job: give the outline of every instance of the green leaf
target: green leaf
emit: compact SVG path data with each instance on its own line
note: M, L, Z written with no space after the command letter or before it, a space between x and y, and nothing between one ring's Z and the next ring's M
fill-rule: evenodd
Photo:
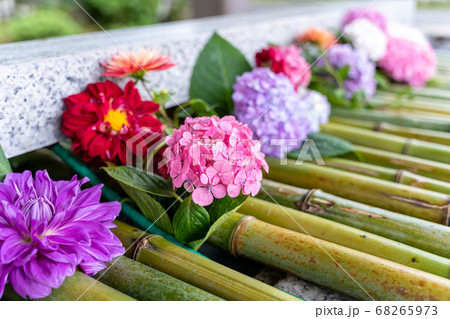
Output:
M350 70L350 66L348 65L346 65L336 70L336 72L340 79L342 81L346 80L348 76L348 74Z
M170 197L175 196L171 186L170 182L166 180L160 176L149 172L145 172L129 166L118 166L116 167L106 167L102 168L108 173L108 175L120 182L127 185L139 190L155 195Z
M139 208L142 214L149 220L169 234L173 235L174 233L170 218L165 210L158 201L145 192L132 187L127 185L121 182L120 184L129 197L134 201Z
M389 88L390 83L389 79L386 75L382 73L378 70L377 70L374 77L377 83L380 87L385 89L388 88Z
M209 229L206 235L201 239L189 242L188 244L191 248L196 249L200 248L201 246L218 227L228 218L241 207L243 203L249 196L241 194L234 198L227 196L221 199L214 199L214 202L206 208L213 224Z
M326 158L340 156L350 153L354 153L354 148L351 143L343 139L333 136L326 134L319 133L308 135L308 139L313 141L319 152L322 158ZM298 149L290 152L287 155L288 158L303 160L309 159L309 157L302 158L301 153L302 146Z
M0 144L0 182L2 182L4 178L8 173L12 172L12 169L8 160L5 155L1 146Z
M228 195L223 198L219 199L215 199L211 205L206 208L211 218L212 222L216 221L223 215L229 212L235 212L244 202L249 196L241 194L234 198L229 197Z
M214 33L198 56L193 71L190 83L190 98L195 98L202 99L207 103L211 105L218 105L217 111L221 116L233 113L233 102L231 97L233 90L232 86L236 81L236 77L247 71L251 70L250 65L242 53L231 44L216 33Z
M210 228L210 218L205 208L193 202L191 196L190 196L184 200L178 208L173 219L173 227L175 236L177 240L184 244L204 238Z
M204 116L209 116L218 115L216 111L214 110L214 106L210 105L203 100L201 99L193 99L184 105L187 105L178 111L176 115L179 118L193 117Z
M214 107L213 107L204 101L200 99L195 99L194 101L193 99L191 106L193 113L197 116L208 116L219 115L214 111Z
M230 211L230 212L223 214L209 229L209 230L203 238L198 240L192 241L188 243L188 246L195 250L199 249L203 243L207 240L216 229L232 215L234 211Z

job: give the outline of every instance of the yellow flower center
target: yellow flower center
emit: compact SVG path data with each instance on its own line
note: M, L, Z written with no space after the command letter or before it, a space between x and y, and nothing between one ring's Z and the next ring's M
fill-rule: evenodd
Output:
M108 122L113 130L118 131L120 131L124 125L129 126L129 124L127 120L127 116L125 112L122 112L118 110L109 110L107 114L106 114L104 118L104 122Z

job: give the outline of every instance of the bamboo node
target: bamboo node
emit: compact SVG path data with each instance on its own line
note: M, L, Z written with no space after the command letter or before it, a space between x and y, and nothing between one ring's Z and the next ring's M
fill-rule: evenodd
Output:
M399 169L396 174L394 182L397 183L401 183L402 178L405 171L406 170L400 169Z
M383 130L383 126L384 124L383 122L380 122L376 123L374 127L374 131L375 131L379 132Z
M234 229L231 235L230 240L230 244L229 248L230 252L233 256L238 257L235 239L236 239L236 235L238 234L239 230L244 222L248 220L255 220L256 218L252 216L244 216L237 224Z
M137 256L139 252L143 249L147 249L152 247L154 246L150 243L149 238L156 236L158 236L154 234L149 234L141 239L136 245L136 247L133 253L132 259L135 260L137 259Z
M412 139L407 139L403 149L402 152L403 155L408 155L408 152L411 145L413 141Z
M448 205L447 206L447 211L445 225L450 226L450 204Z
M299 201L298 201L295 203L299 210L303 211L307 211L308 208L310 204L310 201L314 195L315 192L319 190L317 189L310 189L306 194L303 200Z

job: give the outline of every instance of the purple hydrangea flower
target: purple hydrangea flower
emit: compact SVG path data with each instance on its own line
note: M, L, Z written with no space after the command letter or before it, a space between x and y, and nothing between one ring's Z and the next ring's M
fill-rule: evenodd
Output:
M326 57L334 68L338 69L346 66L350 66L347 78L344 82L344 87L347 99L351 99L357 93L363 91L366 98L371 98L374 94L376 90L376 85L375 74L376 68L374 63L370 61L367 55L360 51L353 49L350 44L337 44L328 49ZM325 64L322 59L317 62L319 66Z
M73 275L77 266L88 275L94 274L105 267L104 263L124 253L124 249L119 240L109 229L115 227L112 222L119 213L122 206L117 202L100 203L101 185L82 190L81 185L87 182L87 178L77 181L76 176L70 181L52 181L46 171L37 171L34 179L30 171L26 171L22 174L10 173L0 185L0 298L3 292L5 284L9 282L17 293L25 298L40 298L50 295L52 288L58 288L66 277Z
M275 74L268 68L256 68L249 72L245 73L237 79L232 97L235 105L235 114L240 121L248 125L252 130L257 138L263 141L262 150L266 155L277 157L284 157L287 152L297 149L306 138L313 128L317 128L318 117L310 114L314 108L308 99L304 100L297 94L289 79L283 74Z
M360 7L362 8L355 8L351 9L343 16L342 23L342 29L344 30L346 26L352 23L353 21L361 19L367 19L381 29L385 33L387 33L387 21L384 15L378 11L374 9Z

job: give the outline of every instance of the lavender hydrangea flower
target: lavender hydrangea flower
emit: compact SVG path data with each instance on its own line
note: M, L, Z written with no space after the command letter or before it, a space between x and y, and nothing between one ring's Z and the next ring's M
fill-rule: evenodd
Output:
M376 72L375 64L371 62L366 54L360 51L353 49L350 44L337 44L328 49L326 58L335 69L339 69L346 66L350 67L347 78L344 82L344 87L347 99L352 99L355 94L364 91L366 100L374 95L376 89L375 70ZM324 60L322 59L317 62L319 66L324 64Z
M5 284L9 282L17 293L25 298L40 298L50 295L52 288L58 288L66 277L73 275L77 266L88 275L94 274L105 267L104 263L124 253L124 249L119 240L109 229L115 227L112 222L119 213L122 206L117 202L100 203L101 185L83 190L79 187L89 179L76 180L76 176L70 181L52 181L46 171L38 171L34 179L30 171L26 171L22 174L10 173L0 185L0 298L3 292Z
M298 149L309 133L318 127L319 116L312 116L316 111L311 100L300 98L288 78L283 74L275 74L268 68L256 68L250 72L245 73L237 79L232 97L235 105L235 114L240 121L248 125L254 133L256 138L263 140L262 151L269 156L284 157L287 152Z

